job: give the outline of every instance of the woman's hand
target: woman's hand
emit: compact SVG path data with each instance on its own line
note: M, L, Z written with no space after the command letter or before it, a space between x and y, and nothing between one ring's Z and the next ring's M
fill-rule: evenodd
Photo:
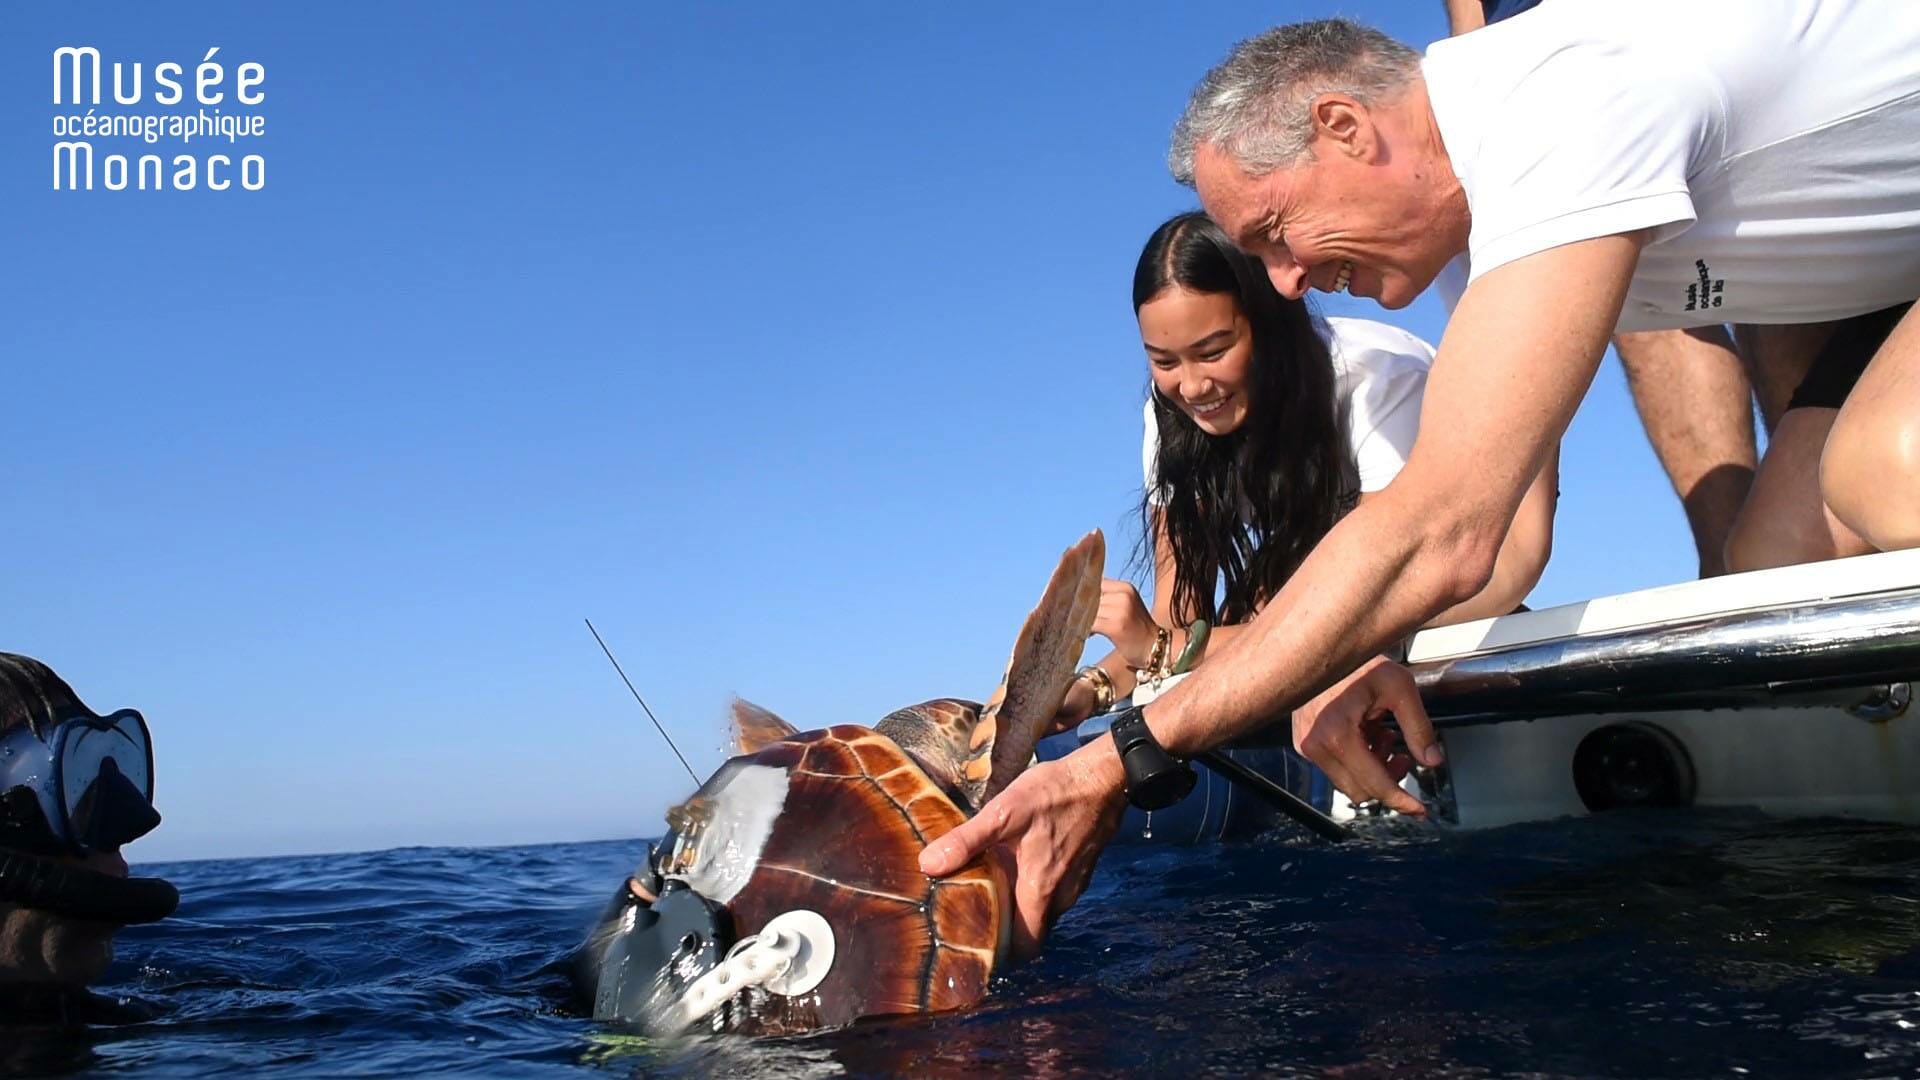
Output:
M1092 715L1097 700L1095 691L1089 680L1084 677L1076 677L1070 685L1061 706L1045 734L1052 734L1072 729Z
M1093 633L1107 637L1128 665L1137 669L1146 667L1151 656L1159 628L1133 585L1127 581L1103 578L1101 600L1092 628Z

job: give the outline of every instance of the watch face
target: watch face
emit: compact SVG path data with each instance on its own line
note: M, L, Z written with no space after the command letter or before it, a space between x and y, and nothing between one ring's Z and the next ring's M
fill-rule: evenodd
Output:
M1150 810L1164 809L1178 802L1192 790L1197 780L1196 772L1187 764L1169 762L1172 766L1141 779L1139 783L1129 786L1129 799L1141 809Z

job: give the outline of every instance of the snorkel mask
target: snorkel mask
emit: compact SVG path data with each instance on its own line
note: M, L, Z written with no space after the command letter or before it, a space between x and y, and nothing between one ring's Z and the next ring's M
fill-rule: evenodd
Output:
M179 903L177 889L162 879L118 877L57 860L52 857L112 853L156 827L161 817L152 805L153 761L149 730L139 712L128 709L103 717L84 715L67 719L42 732L22 724L0 736L0 902L44 910L66 917L126 925L156 921L172 913Z

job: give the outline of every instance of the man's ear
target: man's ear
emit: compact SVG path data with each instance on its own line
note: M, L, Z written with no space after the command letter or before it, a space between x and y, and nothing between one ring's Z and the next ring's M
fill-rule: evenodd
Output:
M1328 93L1317 96L1310 105L1315 141L1324 141L1329 152L1361 157L1369 156L1373 149L1374 135L1372 119L1365 107L1349 95Z

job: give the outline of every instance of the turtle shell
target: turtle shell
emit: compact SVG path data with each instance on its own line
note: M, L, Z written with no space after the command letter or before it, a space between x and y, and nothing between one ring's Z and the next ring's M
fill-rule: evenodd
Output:
M695 815L706 820L743 818L741 812L718 805L736 788L760 803L764 827L728 833L729 839L698 853L699 861L731 857L728 907L737 937L755 934L781 913L803 908L820 914L835 929L835 960L820 986L792 999L754 990L728 1005L720 1025L735 1032L776 1033L845 1024L866 1016L941 1011L969 1006L982 999L1011 932L1011 892L1004 869L988 858L946 879L932 880L918 870L917 857L929 843L965 821L967 815L894 741L864 726L845 725L796 734L734 759L701 792L713 798ZM726 775L766 778L709 792ZM784 773L784 797L774 795L781 786L772 769ZM700 795L682 810L701 805Z

